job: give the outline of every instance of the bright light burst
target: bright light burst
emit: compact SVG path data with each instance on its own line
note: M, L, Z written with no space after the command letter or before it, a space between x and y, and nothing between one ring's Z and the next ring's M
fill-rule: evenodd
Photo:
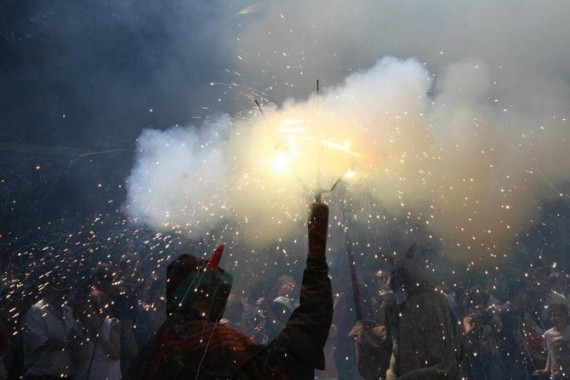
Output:
M289 155L282 151L277 151L273 160L273 167L278 174L284 173L285 172L290 169L292 162L294 158L293 156Z
M322 175L325 167L330 165L332 159L336 172L326 174L334 181L330 185L341 180L353 178L355 174L354 160L360 158L360 154L352 150L351 141L346 138L341 142L330 139L320 139L319 126L313 121L297 118L288 118L281 121L277 129L278 137L281 142L275 145L275 150L272 162L272 168L278 176L289 174L299 179L309 163L307 160L318 161L315 176ZM310 181L306 179L301 180L306 187ZM339 162L343 168L339 171L338 166ZM315 148L319 151L316 156L314 152ZM321 158L326 157L326 164Z

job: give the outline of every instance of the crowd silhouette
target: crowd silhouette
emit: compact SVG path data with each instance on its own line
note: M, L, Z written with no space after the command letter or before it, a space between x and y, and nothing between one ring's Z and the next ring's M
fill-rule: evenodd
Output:
M86 379L267 378L268 374L282 378L355 379L549 379L554 380L570 378L570 328L568 310L569 276L561 269L542 260L534 263L524 272L513 271L496 282L465 280L447 274L444 281L426 270L420 247L415 246L383 261L377 270L361 274L358 291L350 282L348 270L333 269L326 277L326 229L328 214L321 220L315 204L309 220L309 254L304 278L298 278L285 271L244 292L234 294L221 268L213 270L220 279L199 285L186 283L191 273L209 276L207 266L210 261L182 256L171 262L167 273L142 267L139 254L126 253L115 259L93 263L82 276L65 266L41 261L33 272L21 270L13 263L2 262L0 321L0 379ZM196 319L209 340L204 346L187 337L195 327ZM207 305L208 311L194 309L197 304ZM221 358L232 365L213 365ZM310 282L315 273L321 273L317 283ZM222 299L216 308L214 300L222 294ZM315 230L316 220L321 222L321 230ZM201 286L206 296L199 302ZM332 281L332 293L327 283L329 276ZM175 283L185 289L182 294Z

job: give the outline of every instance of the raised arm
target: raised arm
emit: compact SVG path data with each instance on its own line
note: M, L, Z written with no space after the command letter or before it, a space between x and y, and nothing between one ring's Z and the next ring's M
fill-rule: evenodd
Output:
M311 363L315 368L324 369L325 362L323 351L332 321L333 306L330 280L328 274L328 267L326 259L326 247L329 209L326 204L320 202L312 204L308 225L308 246L309 250L301 286L300 304L293 312L286 326L277 339L281 343L286 345L293 351Z

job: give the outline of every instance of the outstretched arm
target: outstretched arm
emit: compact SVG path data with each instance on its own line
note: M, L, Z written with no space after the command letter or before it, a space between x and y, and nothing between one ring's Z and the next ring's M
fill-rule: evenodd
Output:
M328 226L328 218L329 210L326 204L320 202L312 204L308 226L309 250L301 286L300 305L294 310L286 326L277 339L281 343L285 344L292 351L309 361L315 368L324 369L324 358L323 349L327 339L332 320L333 307L331 285L328 275L328 267L326 259L326 246Z

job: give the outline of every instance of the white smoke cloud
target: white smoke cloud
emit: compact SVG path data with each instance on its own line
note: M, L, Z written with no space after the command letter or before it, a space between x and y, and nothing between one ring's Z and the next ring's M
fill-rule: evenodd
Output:
M400 218L412 215L416 222L425 225L451 255L475 258L501 256L508 245L534 221L543 200L568 197L557 188L570 179L567 120L570 89L566 76L570 58L562 42L569 29L564 19L570 5L557 2L462 2L448 1L395 3L383 1L362 1L358 6L340 1L267 1L245 8L238 16L241 27L236 48L236 69L242 80L283 104L276 109L240 117L224 117L197 127L176 128L165 132L147 131L140 137L137 164L129 180L128 212L154 227L185 228L199 235L224 223L233 223L242 239L263 244L287 236L305 217L307 204L318 191L330 189L340 177L350 197L355 215L352 228L373 230L386 214ZM317 95L312 88L316 78L324 79L326 89ZM285 94L302 100L282 100ZM388 55L415 59L381 58Z
M128 196L126 206L127 213L142 222L161 230L184 228L190 237L198 238L216 225L223 216L225 201L225 185L227 173L227 166L224 148L225 137L230 127L231 121L228 116L223 116L218 119L204 124L202 129L175 127L163 132L156 130L145 130L138 140L138 151L136 165L127 181Z

